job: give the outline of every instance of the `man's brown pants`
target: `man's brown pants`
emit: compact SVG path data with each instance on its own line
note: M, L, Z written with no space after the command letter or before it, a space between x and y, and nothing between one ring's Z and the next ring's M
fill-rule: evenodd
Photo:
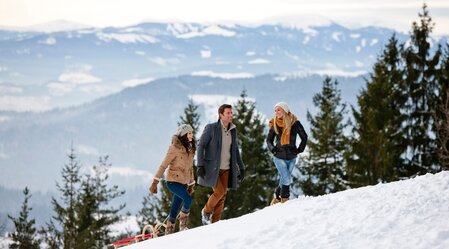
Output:
M211 196L209 198L205 206L205 212L209 214L213 213L211 220L212 224L220 220L224 208L224 204L227 192L228 180L229 174L229 170L220 170L219 172L219 176L216 183L215 187L213 187L213 192Z

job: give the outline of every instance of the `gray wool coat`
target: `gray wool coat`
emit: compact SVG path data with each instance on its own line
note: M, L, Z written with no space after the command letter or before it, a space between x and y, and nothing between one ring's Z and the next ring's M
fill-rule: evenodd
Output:
M204 166L205 172L206 173L204 178L200 177L197 180L198 184L209 187L214 187L217 181L219 175L222 139L222 127L221 122L219 119L218 122L206 125L198 143L197 150L197 166ZM244 170L244 165L242 160L240 154L237 142L237 131L234 127L231 131L232 140L231 147L230 171L229 174L228 188L235 189L238 187L237 180L240 170Z

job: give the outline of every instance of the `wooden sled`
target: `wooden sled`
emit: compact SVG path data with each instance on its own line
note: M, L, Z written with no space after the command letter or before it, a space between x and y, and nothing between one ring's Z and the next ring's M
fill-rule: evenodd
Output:
M163 223L159 223L154 226L153 226L149 224L144 227L141 234L123 239L120 240L112 243L113 244L108 245L108 248L112 248L117 249L117 248L140 242L149 239L156 238L160 235L164 234L165 228L166 226L164 221Z

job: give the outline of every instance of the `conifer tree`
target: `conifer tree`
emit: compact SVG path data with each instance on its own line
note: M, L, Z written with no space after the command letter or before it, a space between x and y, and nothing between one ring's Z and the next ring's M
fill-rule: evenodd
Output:
M40 244L41 240L37 236L36 228L34 227L35 223L35 219L30 219L29 214L32 209L29 205L29 200L31 196L27 187L23 191L24 196L24 200L22 204L20 212L19 217L15 218L9 215L8 214L8 218L13 222L16 230L8 235L14 241L9 246L9 248L14 249L36 249L40 248Z
M57 187L61 194L60 201L53 197L52 202L55 214L45 228L41 231L49 248L64 248L71 249L94 248L103 248L111 242L109 226L119 220L118 212L124 208L123 204L116 208L109 205L112 200L124 194L124 191L119 191L117 185L109 188L107 184L108 176L107 171L110 166L107 162L108 156L99 159L99 166L94 165L92 174L80 175L80 165L79 165L72 146L69 156L69 163L65 165L62 171L62 186L58 182Z
M441 82L440 96L438 99L436 113L435 115L437 152L438 158L438 162L441 167L441 170L449 170L449 46L448 44L445 50L442 66L439 75L439 82Z
M246 168L244 181L240 183L237 191L228 191L225 203L225 207L224 218L231 218L240 216L261 209L269 204L271 200L273 192L276 186L275 178L277 174L273 166L270 165L271 161L265 144L267 131L266 130L265 120L257 112L255 102L248 99L246 90L243 90L237 103L233 109L235 117L233 121L238 131L238 141L241 152L242 159Z
M78 241L77 248L103 248L111 242L110 230L109 227L120 219L118 212L124 208L124 204L119 205L118 207L108 206L112 200L123 195L124 191L118 189L117 185L108 188L107 181L109 177L107 172L111 165L108 161L109 156L99 157L99 164L92 167L93 174L85 175L81 183L80 196L77 206Z
M68 153L69 162L63 168L61 173L62 179L62 186L57 182L57 188L61 194L61 203L54 196L52 199L52 203L55 214L47 225L47 228L42 230L46 242L50 248L58 248L71 249L76 248L77 240L78 237L76 219L76 208L79 197L79 190L81 182L80 170L80 166L77 160L72 146L69 155Z
M199 130L200 121L200 115L197 110L199 106L194 103L193 99L189 99L187 107L184 110L184 115L179 117L180 118L180 122L178 122L178 125L184 124L188 124L193 127L194 135L196 135Z
M438 171L437 156L437 150L435 138L435 122L434 118L439 85L441 84L436 77L440 60L441 48L432 48L430 42L430 35L435 25L432 20L427 9L427 5L424 2L422 13L419 12L420 22L413 22L412 27L410 45L405 48L403 55L406 67L406 81L409 97L407 111L408 139L410 144L408 161L406 169L405 176L410 176Z
M304 179L299 179L299 185L305 195L311 195L313 196L336 192L346 189L346 173L344 159L344 153L347 147L348 141L344 134L344 130L348 124L344 122L344 115L346 112L346 105L341 102L341 98L337 80L332 81L331 77L326 77L323 82L322 91L314 95L313 100L315 106L319 109L318 113L314 116L308 111L307 118L311 125L311 136L308 142L308 156L302 161L299 170Z
M352 112L355 120L355 125L353 131L355 135L352 142L352 155L348 160L348 173L351 186L356 187L376 184L380 182L389 182L399 179L400 172L404 170L402 156L406 151L405 132L403 128L403 123L406 116L401 112L405 109L406 99L405 88L403 80L403 71L400 67L401 62L400 57L400 47L394 34L390 39L383 52L374 66L370 77L366 82L366 87L363 89L358 97L359 110L353 108Z

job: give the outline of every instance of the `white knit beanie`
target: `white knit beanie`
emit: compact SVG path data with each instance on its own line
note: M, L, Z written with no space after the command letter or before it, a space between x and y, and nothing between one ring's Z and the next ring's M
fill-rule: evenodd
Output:
M183 136L189 132L193 132L193 128L190 125L186 124L181 124L177 129L175 133L175 135L183 137L181 136Z
M278 107L282 108L287 115L290 111L289 107L288 107L287 103L284 102L280 102L276 104L275 107L275 108Z

